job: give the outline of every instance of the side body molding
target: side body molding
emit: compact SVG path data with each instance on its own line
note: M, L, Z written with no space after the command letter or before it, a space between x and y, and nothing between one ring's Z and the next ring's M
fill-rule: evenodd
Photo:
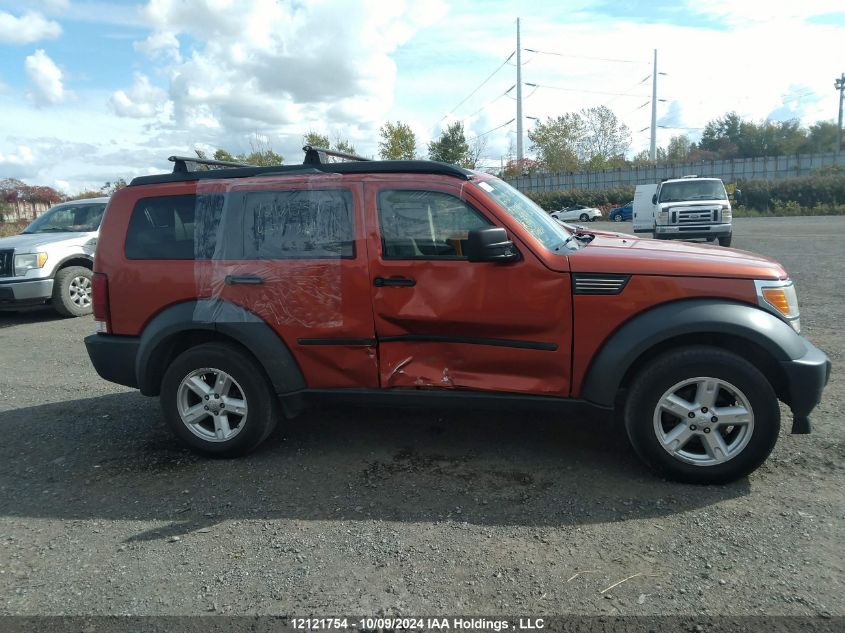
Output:
M719 336L726 335L745 339L766 351L777 361L787 361L800 358L806 353L805 343L787 324L775 316L751 305L716 299L695 299L674 302L656 307L634 317L617 329L603 344L589 366L580 398L600 406L612 407L618 390L627 371L642 354L662 342L685 335L712 335L714 344L718 344Z
M149 322L141 335L135 368L139 388L142 394L150 396L158 395L165 363L180 336L193 331L207 331L222 334L238 342L253 354L264 368L276 392L282 394L304 389L306 385L302 374L294 358L284 342L272 328L258 316L239 306L229 302L217 300L198 300L176 304L162 311Z

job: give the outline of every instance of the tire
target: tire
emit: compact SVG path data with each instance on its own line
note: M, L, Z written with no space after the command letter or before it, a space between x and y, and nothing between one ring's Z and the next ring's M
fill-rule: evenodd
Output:
M583 213L579 216L579 220L583 222L585 222L589 221L589 216L585 213Z
M719 245L723 247L730 247L732 242L732 234L729 235L725 237L719 237L718 240Z
M87 268L79 266L70 266L60 270L56 273L53 286L52 305L60 315L68 317L77 317L92 314L91 291L91 285L92 271Z
M225 343L206 343L183 352L168 367L163 377L160 400L164 416L173 433L194 452L211 457L234 457L244 455L255 449L273 430L277 421L278 401L261 366L249 355L238 346ZM183 412L192 410L193 425L183 420ZM224 375L233 381L228 386L225 380L216 383Z
M623 221L623 217L622 214L615 214L612 218L614 222L621 222Z
M763 374L753 365L741 357L718 348L702 346L692 346L667 352L643 367L631 387L625 407L625 425L632 446L641 459L659 474L673 480L696 484L720 484L732 481L749 474L761 465L772 451L780 431L780 411L776 395ZM708 391L698 386L712 384L698 379L712 379L718 387L714 390L716 395L708 398ZM737 425L725 425L727 407L732 407ZM669 406L673 407L677 415L661 405L670 392L674 397ZM702 401L716 403L706 410L698 405ZM671 441L673 436L678 438L676 444ZM722 421L713 422L721 414ZM690 408L695 417L690 419Z

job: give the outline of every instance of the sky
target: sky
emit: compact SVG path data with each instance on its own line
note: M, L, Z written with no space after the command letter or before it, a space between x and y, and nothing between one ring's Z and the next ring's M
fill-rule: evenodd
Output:
M0 179L11 177L72 193L101 187L105 182L171 170L167 156L223 147L234 153L248 152L257 141L283 155L286 163L301 163L302 135L309 130L351 141L360 155L376 156L380 127L387 121L404 121L417 133L419 154L450 122L463 121L467 135L482 145L485 165L497 166L515 150L516 131L516 20L520 17L525 153L532 155L526 132L539 120L605 104L631 129L630 156L649 146L653 52L657 48L658 145L681 133L696 141L707 122L732 110L751 120L797 118L805 125L837 117L838 96L833 83L845 69L845 8L840 0L651 0L487 0L481 1L399 0L0 0Z

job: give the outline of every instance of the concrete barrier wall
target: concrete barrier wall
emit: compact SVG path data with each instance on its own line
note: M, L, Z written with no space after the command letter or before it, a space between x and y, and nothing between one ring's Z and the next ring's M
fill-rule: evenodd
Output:
M678 163L661 165L651 165L602 170L558 173L544 173L508 179L508 183L525 192L550 191L572 189L602 189L630 185L657 183L664 179L693 174L704 177L719 177L727 184L739 180L762 179L770 180L809 175L818 168L834 165L845 166L845 152L839 153L826 153Z

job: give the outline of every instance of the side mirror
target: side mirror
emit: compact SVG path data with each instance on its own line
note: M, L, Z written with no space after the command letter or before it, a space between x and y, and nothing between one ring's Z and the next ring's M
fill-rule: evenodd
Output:
M465 251L469 262L508 262L517 260L521 256L511 240L510 241L504 228L490 226L471 230L468 234Z
M652 197L652 204L657 204L657 194L654 194Z

